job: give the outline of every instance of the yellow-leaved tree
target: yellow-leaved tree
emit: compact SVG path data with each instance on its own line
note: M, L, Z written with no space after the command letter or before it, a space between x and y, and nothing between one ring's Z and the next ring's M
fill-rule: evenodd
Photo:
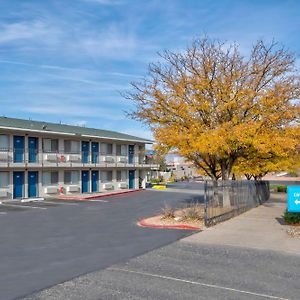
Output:
M135 102L135 109L129 113L131 117L149 124L161 148L172 149L177 149L178 153L192 162L214 180L221 178L225 180L229 178L233 168L239 164L246 164L250 168L256 158L270 158L279 160L289 155L293 155L299 145L299 140L294 132L299 132L299 100L300 90L299 77L295 67L295 56L273 42L267 46L263 41L258 41L247 56L243 55L236 44L231 45L207 38L196 40L185 51L177 52L166 51L162 53L160 62L149 65L149 73L141 82L132 82L132 89L125 94L126 98Z

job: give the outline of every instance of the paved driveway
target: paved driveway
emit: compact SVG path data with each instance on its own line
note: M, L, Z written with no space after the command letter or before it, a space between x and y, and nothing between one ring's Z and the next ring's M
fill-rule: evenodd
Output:
M272 194L271 200L262 206L253 209L235 218L199 233L193 234L186 238L127 261L108 267L107 269L85 275L30 296L25 300L94 300L105 299L109 300L142 299L187 300L214 299L225 300L242 299L249 300L278 299L300 299L299 293L300 261L299 240L288 237L285 232L285 226L279 224L278 220L285 208L284 197L274 198Z
M70 279L79 275L105 268L116 263L122 262L177 240L189 234L189 232L177 230L163 230L136 227L136 220L141 217L152 215L159 212L164 203L171 203L179 206L199 198L200 192L190 193L184 189L180 192L146 191L104 198L92 201L84 202L53 200L39 203L15 205L0 205L0 299L8 300L23 297L34 292ZM201 189L202 185L192 185Z

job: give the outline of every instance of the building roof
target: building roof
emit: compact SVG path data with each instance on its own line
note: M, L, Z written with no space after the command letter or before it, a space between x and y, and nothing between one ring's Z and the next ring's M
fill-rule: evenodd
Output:
M20 119L4 117L0 117L0 129L13 129L26 130L38 132L53 133L59 133L63 134L80 136L101 138L117 140L123 140L135 142L153 143L153 141L130 135L113 131L91 128L54 123L37 121Z

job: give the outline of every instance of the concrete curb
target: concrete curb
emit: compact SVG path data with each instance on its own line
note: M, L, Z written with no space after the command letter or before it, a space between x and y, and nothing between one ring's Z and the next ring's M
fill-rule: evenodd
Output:
M133 189L135 190L123 191L117 192L105 194L96 195L83 197L64 196L59 196L58 199L63 200L80 200L82 201L92 199L97 199L99 198L111 196L124 194L136 192L145 191L145 189Z
M148 223L144 220L146 219L141 219L143 220L140 220L136 223L141 227L147 227L161 229L181 229L186 230L201 231L201 229L202 228L198 227L187 225L181 224L183 225L159 225Z

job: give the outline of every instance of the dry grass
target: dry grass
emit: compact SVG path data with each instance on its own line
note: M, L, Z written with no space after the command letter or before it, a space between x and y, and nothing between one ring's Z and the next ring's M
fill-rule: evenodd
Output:
M161 220L162 218L162 220L167 219L171 219L175 218L175 209L168 205L164 205L166 206L161 210L162 212Z

